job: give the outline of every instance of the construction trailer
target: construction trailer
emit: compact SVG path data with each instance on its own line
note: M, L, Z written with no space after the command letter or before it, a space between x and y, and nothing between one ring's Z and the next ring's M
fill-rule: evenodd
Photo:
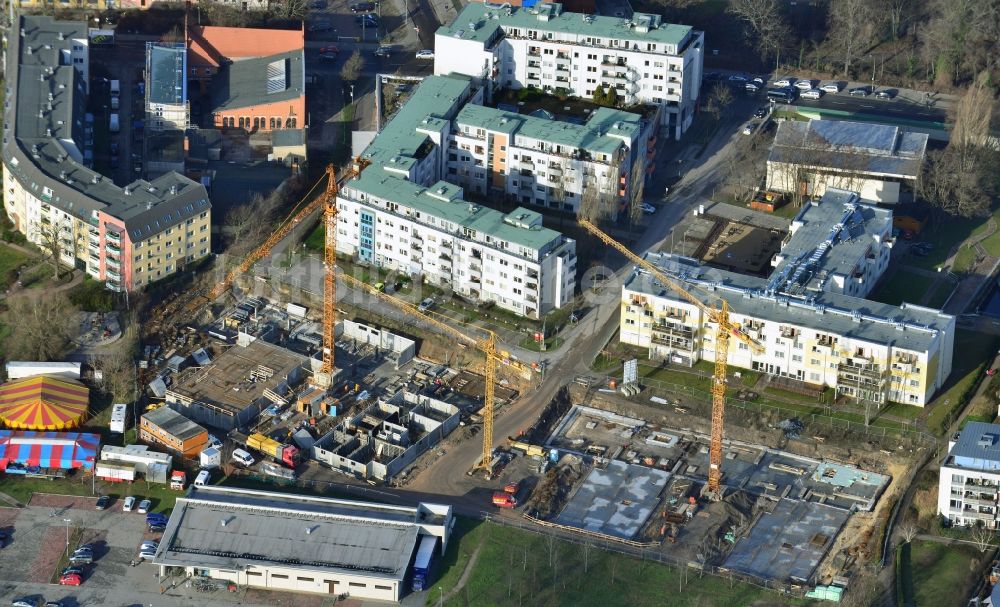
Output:
M127 464L133 466L135 472L141 474L147 481L164 484L168 482L169 473L172 466L172 456L166 453L152 451L145 445L129 445L124 447L106 446L102 447L100 464Z

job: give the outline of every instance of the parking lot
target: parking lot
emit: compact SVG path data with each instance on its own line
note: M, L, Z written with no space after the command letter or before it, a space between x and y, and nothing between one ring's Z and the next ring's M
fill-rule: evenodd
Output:
M146 539L156 539L158 535L148 533L144 514L122 512L122 500L113 500L107 510L97 512L94 498L55 495L35 494L27 508L0 508L0 525L10 536L7 545L0 549L0 605L29 595L47 600L63 600L66 607L89 606L191 606L240 605L323 607L334 603L334 597L314 596L241 589L231 593L223 587L211 591L197 590L195 585L180 577L160 579L157 568L150 564L129 565L137 557L139 544ZM71 538L71 549L84 542L93 545L94 563L83 567L83 584L79 587L61 586L51 583L61 557L67 549L67 537ZM337 602L340 606L359 607L361 601L348 600Z

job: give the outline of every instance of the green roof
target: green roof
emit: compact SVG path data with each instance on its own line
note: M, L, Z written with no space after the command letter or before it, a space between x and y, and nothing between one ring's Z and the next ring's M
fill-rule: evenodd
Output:
M511 243L535 250L544 250L550 243L562 241L562 236L559 232L540 226L541 214L520 208L507 215L497 211L471 203L462 199L462 187L442 181L427 187L393 176L385 172L368 170L363 172L359 178L348 182L347 186L374 197L391 201L420 213L450 222ZM508 253L517 255L517 251L507 249Z
M644 43L651 42L680 46L692 30L690 26L671 24L661 24L659 15L635 13L631 21L618 17L608 17L561 11L561 4L540 3L532 7L513 7L494 5L482 2L470 2L451 23L438 29L436 34L446 36L483 42L489 41L501 26L505 29L515 27L570 34L585 37L596 37L635 41ZM647 20L651 25L648 31L641 31L634 27L630 27L630 23L641 23ZM547 20L540 20L539 13L548 15Z
M498 132L520 135L571 148L611 154L618 150L622 144L621 139L606 134L612 132L629 139L640 129L641 116L608 108L601 108L593 112L586 124L581 125L563 121L534 117L472 104L468 104L462 109L456 118L457 123Z
M442 115L452 109L468 92L470 85L470 79L462 76L429 76L423 80L406 102L378 134L363 154L377 165L394 165L404 169L408 167L428 137L417 130L423 126L428 129L439 130L444 123Z

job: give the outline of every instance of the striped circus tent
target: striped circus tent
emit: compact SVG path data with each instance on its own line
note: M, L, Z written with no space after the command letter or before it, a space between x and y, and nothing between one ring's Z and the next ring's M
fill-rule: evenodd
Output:
M100 445L100 435L71 432L43 432L0 430L0 470L9 473L24 473L25 467L36 467L50 469L63 469L67 470L79 468L90 470L94 468Z
M86 417L89 403L89 389L77 381L46 376L35 376L6 383L0 387L0 418L6 426L13 429L34 430L60 430L78 427Z

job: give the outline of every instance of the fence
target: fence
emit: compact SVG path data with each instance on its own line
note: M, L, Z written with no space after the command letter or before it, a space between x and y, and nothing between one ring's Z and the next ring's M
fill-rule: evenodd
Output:
M855 421L842 417L801 410L811 405L786 400L769 394L766 401L746 400L731 396L727 397L726 406L759 413L771 410L788 417L796 417L808 426L836 428L862 433L869 437L883 438L894 435L904 435L935 448L939 439L916 428L909 428L901 422L891 422L877 419L867 425L862 421ZM642 377L640 383L662 394L678 398L684 398L699 404L710 406L711 402L709 393L685 385ZM620 378L613 376L602 376L601 380L606 386L611 379L620 382ZM861 413L848 413L844 415L859 415L863 417ZM784 408L781 403L789 404ZM889 422L898 426L887 425Z

